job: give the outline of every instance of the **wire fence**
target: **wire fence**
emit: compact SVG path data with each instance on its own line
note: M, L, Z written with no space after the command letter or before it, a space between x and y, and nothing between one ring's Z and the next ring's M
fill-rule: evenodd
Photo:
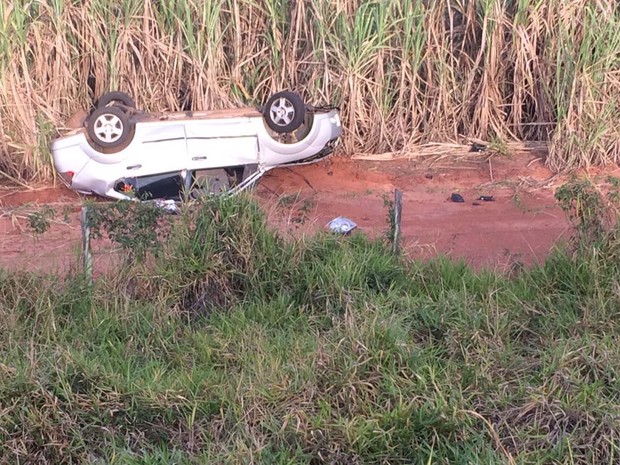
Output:
M37 248L26 250L2 250L0 260L0 270L13 271L27 271L64 274L70 272L80 272L84 271L91 276L106 272L122 264L125 254L123 250L117 247L113 248L92 246L89 262L85 268L84 255L81 250L81 240L68 239L62 244L49 248Z
M65 274L71 272L85 272L89 277L112 269L122 263L125 254L121 247L105 238L93 239L85 221L87 206L76 212L77 207L73 204L72 211L60 218L50 220L48 226L37 231L36 216L42 210L38 208L5 209L0 215L0 270L15 271L26 271Z
M91 280L98 274L109 270L116 266L122 266L123 260L127 253L122 247L105 238L94 238L88 223L89 209L88 205L82 205L80 209L74 205L71 212L66 211L63 218L52 221L46 217L46 212L56 211L52 208L27 211L4 213L4 221L0 223L0 269L13 269L33 271L63 273L76 271L82 272ZM402 193L396 189L391 214L393 215L391 237L394 253L400 253Z

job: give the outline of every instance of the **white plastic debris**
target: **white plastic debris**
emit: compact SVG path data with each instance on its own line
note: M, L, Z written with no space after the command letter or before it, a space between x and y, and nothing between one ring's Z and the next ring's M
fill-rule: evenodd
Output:
M334 219L329 222L326 226L332 232L342 234L346 234L348 233L357 227L356 223L349 219L341 216Z
M179 210L177 205L175 201L170 199L158 199L154 201L155 205L159 208L161 208L170 213L178 213Z

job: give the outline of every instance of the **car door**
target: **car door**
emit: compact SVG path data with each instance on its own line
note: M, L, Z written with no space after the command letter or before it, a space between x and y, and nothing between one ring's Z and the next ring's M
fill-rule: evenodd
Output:
M187 147L184 124L180 122L160 121L138 123L136 126L134 140L133 154L125 162L126 175L133 177L155 175L180 171L185 169L187 153Z
M187 169L191 171L197 170L256 164L259 162L259 155L258 140L252 123L246 118L220 118L216 119L204 119L187 122L185 127L187 140Z

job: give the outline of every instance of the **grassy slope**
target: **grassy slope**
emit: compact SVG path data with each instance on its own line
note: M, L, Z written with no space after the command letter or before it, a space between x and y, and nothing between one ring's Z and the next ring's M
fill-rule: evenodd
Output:
M219 205L205 204L195 216L182 218L162 255L144 268L136 264L122 276L102 278L92 290L78 277L57 277L0 273L0 463L34 462L63 463L341 463L509 463L511 457L518 463L616 463L619 455L620 334L617 325L620 300L616 239L611 238L572 257L558 252L543 266L509 279L443 260L404 264L386 252L382 244L368 242L362 237L340 238L320 236L297 243L284 243L265 228L262 217L253 204L221 201Z

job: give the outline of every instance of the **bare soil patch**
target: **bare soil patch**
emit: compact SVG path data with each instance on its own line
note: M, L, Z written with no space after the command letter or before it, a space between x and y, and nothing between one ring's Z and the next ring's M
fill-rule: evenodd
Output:
M523 264L530 265L544 260L555 243L567 235L569 225L554 198L555 187L562 183L561 177L553 175L538 158L523 154L511 157L493 157L490 163L482 158L454 164L419 162L403 159L376 162L335 159L330 162L289 169L277 170L265 177L257 190L261 198L270 205L271 217L280 210L273 205L282 205L282 198L291 198L293 213L279 217L280 228L305 232L320 229L332 218L342 215L354 220L361 230L376 236L384 233L388 227L384 197L392 198L393 189L401 189L404 200L402 226L407 253L413 258L425 258L442 253L476 266L507 269ZM452 193L458 193L465 199L465 203L455 203L449 200ZM477 199L481 196L493 196L494 201L486 202Z

